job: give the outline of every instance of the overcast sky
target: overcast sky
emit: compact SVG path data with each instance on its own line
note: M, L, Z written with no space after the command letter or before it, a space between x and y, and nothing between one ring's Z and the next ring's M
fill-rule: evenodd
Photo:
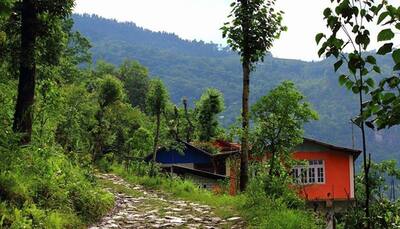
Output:
M139 26L150 29L154 31L165 31L174 33L185 39L194 39L223 44L225 43L221 36L220 28L225 21L230 9L229 5L233 0L94 0L77 0L74 13L93 13L108 18L116 19L119 21L128 21L136 23ZM288 27L288 31L282 34L280 39L276 41L272 50L272 54L276 57L293 59L312 60L318 59L317 54L317 47L314 40L315 34L325 30L325 25L322 15L322 11L331 2L327 0L277 0L277 8L285 12L284 19L284 24ZM376 44L372 44L372 48L376 48Z

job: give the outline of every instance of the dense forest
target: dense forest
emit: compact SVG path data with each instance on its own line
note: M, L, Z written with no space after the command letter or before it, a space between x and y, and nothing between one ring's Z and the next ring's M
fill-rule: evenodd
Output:
M171 99L178 104L183 97L187 97L191 103L199 98L203 90L208 87L218 88L224 95L226 103L226 108L221 117L221 121L226 127L234 123L240 113L241 99L241 68L237 64L239 57L233 52L214 44L205 43L201 41L192 41L184 40L173 34L162 32L154 32L137 26L133 23L123 23L93 15L72 15L75 22L74 28L86 36L91 42L94 61L103 60L118 65L126 59L134 59L138 61L149 69L150 75L159 77L163 80L170 91ZM319 113L320 119L305 126L306 136L353 148L352 137L354 132L355 147L359 148L360 137L358 128L351 124L350 119L356 115L357 97L339 85L333 67L334 59L311 62L275 58L268 54L264 63L260 63L253 75L251 83L251 103L255 102L264 94L284 80L292 80L305 95L307 99ZM373 158L377 160L392 159L400 159L397 150L400 146L400 142L396 140L400 137L400 128L392 128L388 130L374 131L368 129L367 136ZM379 57L378 62L384 66L392 63L391 57Z

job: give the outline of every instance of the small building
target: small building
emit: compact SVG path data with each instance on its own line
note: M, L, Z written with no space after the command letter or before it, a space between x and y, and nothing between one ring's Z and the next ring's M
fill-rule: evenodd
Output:
M355 171L355 162L361 152L360 150L351 149L338 146L307 138L305 138L302 144L296 147L293 155L295 159L305 161L305 164L299 165L292 168L292 175L299 188L299 195L303 197L308 203L313 206L315 210L333 207L334 206L339 209L346 206L354 200L355 194L355 183L354 179Z
M299 195L307 201L308 205L316 210L326 210L334 206L339 210L346 207L354 201L355 186L354 181L355 168L354 163L362 151L338 146L307 138L304 138L303 143L294 148L293 158L303 162L291 169L291 173L293 177L295 184L294 188L298 190ZM236 162L236 167L231 167L230 172L226 174L230 177L231 189L232 194L236 193L236 189L238 181L238 166ZM264 157L256 158L249 157L249 161L255 160L259 161L268 159L269 154L267 152Z
M184 179L188 179L193 181L198 184L201 188L209 189L210 190L214 190L218 189L219 184L227 179L227 177L216 173L212 173L183 166L180 166L179 164L173 165L161 165L161 171L165 173L169 173L173 175L176 175Z
M157 150L156 162L160 164L161 171L174 174L186 179L190 179L199 184L200 187L211 189L217 188L222 180L227 180L225 162L226 157L222 156L217 156L203 150L189 143L181 141L183 145L182 151L172 148L169 149L164 147ZM145 161L151 161L153 157L152 153L145 158Z

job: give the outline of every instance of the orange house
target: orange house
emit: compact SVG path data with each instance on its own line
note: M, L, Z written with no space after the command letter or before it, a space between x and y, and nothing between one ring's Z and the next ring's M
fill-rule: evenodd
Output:
M355 161L362 151L337 146L311 139L305 138L303 143L295 148L295 151L293 155L295 159L306 161L306 163L292 168L292 174L294 179L299 186L299 194L308 201L316 203L321 202L326 204L328 208L333 202L347 202L354 199L355 186L354 188Z
M292 168L292 175L294 180L298 185L299 195L305 199L316 209L320 206L330 208L335 202L335 205L344 207L354 199L354 164L361 151L342 147L307 138L304 138L303 143L297 146L294 150L293 157L304 162ZM235 194L238 181L236 168L231 166L226 175L230 177L231 185L231 193ZM258 160L250 158L248 160ZM267 154L264 158L266 160Z

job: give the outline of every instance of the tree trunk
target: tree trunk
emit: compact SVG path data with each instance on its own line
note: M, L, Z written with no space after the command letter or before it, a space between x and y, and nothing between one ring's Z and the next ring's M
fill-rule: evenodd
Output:
M161 114L157 114L156 119L156 134L154 139L153 152L153 157L151 167L151 174L149 175L153 176L155 175L154 166L154 165L156 162L157 150L159 138L160 126L160 118Z
M35 32L37 17L34 7L34 0L23 0L21 18L21 43L20 54L19 79L17 100L15 110L13 128L14 132L22 134L21 144L28 144L31 140L32 127L35 84L36 65L35 60L35 52L36 34Z
M366 122L362 121L360 126L362 135L363 155L364 176L365 188L366 195L365 204L365 211L367 222L367 228L370 229L371 227L370 212L369 208L370 202L370 191L369 178L369 174L370 160L367 159L366 144L365 127L365 123ZM362 107L363 101L362 90L362 86L360 88L359 98L360 106L360 115L362 118L363 114L363 105ZM361 73L360 72L361 80L361 86L362 84L363 85Z
M178 108L175 106L174 105L174 109L175 123L175 140L179 141L180 139L179 127L180 129L179 111Z
M186 119L188 123L188 128L186 134L186 142L190 143L191 139L191 135L194 129L194 128L189 116L188 109L187 99L185 99L187 98L183 99L183 102L185 114Z
M240 174L240 190L245 191L248 181L248 146L249 124L249 98L250 76L250 65L248 60L244 60L242 65L243 69L243 83L242 106L242 130L243 130L241 142L241 153Z

